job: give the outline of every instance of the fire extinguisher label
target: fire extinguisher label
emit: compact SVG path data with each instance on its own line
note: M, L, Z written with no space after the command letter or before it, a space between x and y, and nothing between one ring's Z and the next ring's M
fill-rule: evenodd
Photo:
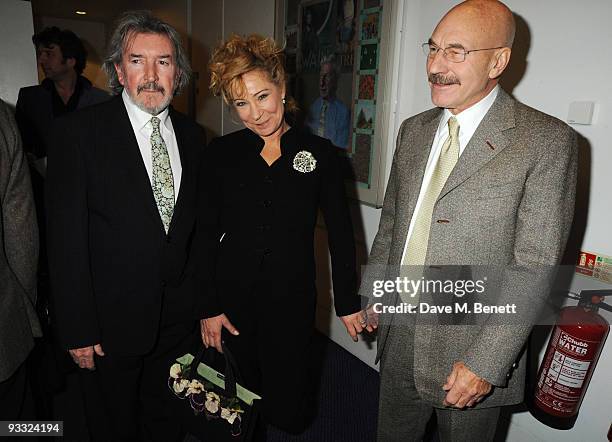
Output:
M586 375L590 362L579 361L564 355L558 351L555 351L554 357L549 370L548 376L562 385L577 388L581 387ZM579 370L571 368L573 366L580 366L585 368Z
M574 412L581 396L581 388L587 377L589 369L597 353L597 342L584 340L571 335L557 327L550 344L554 350L544 362L545 363L538 380L538 388L536 392L536 401L546 405L563 415L569 415Z

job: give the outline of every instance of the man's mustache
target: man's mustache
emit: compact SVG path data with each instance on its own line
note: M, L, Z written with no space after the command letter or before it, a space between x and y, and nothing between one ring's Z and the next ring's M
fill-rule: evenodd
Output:
M163 96L165 93L165 89L155 81L151 81L153 82L149 82L139 85L137 88L137 94L140 94L143 90L149 92L160 92Z
M428 81L433 84L444 85L461 84L459 80L456 77L452 76L444 76L443 74L437 73L432 73L428 75Z

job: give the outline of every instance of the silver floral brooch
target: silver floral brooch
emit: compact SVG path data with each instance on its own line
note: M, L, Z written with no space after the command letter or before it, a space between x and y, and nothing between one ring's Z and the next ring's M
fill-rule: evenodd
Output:
M293 163L293 168L298 171L303 173L307 173L311 172L315 170L317 161L311 153L307 151L303 150L298 152L294 158Z

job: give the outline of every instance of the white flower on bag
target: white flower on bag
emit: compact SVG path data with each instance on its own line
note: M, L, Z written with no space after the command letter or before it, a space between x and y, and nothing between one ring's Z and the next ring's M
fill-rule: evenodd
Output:
M301 150L303 151L298 152L294 158L293 163L293 168L298 171L304 173L308 173L314 171L316 167L317 162L312 153L305 150Z
M180 377L182 373L181 364L177 363L173 365L172 365L170 369L170 377L176 379L177 379Z
M180 393L184 391L188 386L190 382L186 379L180 379L174 383L173 388L175 392L176 393Z
M206 393L206 397L205 406L206 410L213 414L217 413L219 411L220 399L218 395L216 393L212 392L208 392Z
M227 420L230 424L233 424L236 418L238 417L238 413L237 412L233 412Z
M221 418L222 418L226 420L231 424L233 424L235 420L238 416L238 412L226 408L222 408L221 413Z
M222 408L221 411L221 415L220 413L221 418L228 420L232 413L231 412L228 408Z
M192 379L190 383L189 381L188 388L186 394L187 395L193 394L197 394L201 393L204 389L204 387L201 383L201 382L196 379Z

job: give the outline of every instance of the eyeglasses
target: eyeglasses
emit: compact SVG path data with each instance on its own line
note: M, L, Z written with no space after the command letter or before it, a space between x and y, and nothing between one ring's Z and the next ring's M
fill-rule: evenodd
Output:
M436 45L432 43L426 42L421 45L424 54L430 58L434 58L438 51L442 51L444 58L451 62L455 63L459 63L464 62L466 57L469 53L488 50L500 49L504 47L485 48L481 49L467 50L461 48L453 47L448 47L443 49Z

